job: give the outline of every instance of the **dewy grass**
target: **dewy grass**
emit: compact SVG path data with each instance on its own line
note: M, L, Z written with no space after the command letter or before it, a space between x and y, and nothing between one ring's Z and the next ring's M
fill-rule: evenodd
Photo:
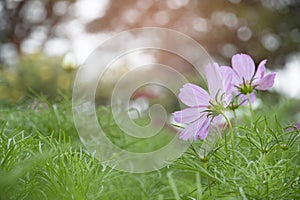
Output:
M292 123L295 119L295 110L299 103L295 101L282 101L272 106L262 103L260 107L254 111L253 122L250 116L242 113L237 113L238 122L234 123L233 129L235 149L228 148L229 154L235 153L235 157L226 157L225 148L221 139L217 143L214 148L203 157L198 156L200 151L203 141L194 142L190 148L176 162L161 170L143 174L132 174L116 171L92 156L78 140L72 119L71 106L67 103L47 104L47 107L37 110L32 108L31 104L23 104L18 106L1 108L0 123L0 199L158 199L300 199L300 158L299 131ZM113 137L121 134L115 127L114 122L109 119L109 108L101 107L98 112L100 122L105 124L116 143L124 145L134 141L130 138L123 138ZM144 142L140 145L136 145L134 149L143 148ZM224 129L222 134L229 134L229 130ZM156 149L158 144L153 144ZM163 140L159 136L158 140Z

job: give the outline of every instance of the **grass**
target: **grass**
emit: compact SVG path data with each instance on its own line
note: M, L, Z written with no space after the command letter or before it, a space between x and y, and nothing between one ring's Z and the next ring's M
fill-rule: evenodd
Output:
M80 142L73 122L71 106L67 101L53 104L36 101L15 106L1 106L0 118L0 199L162 199L287 199L300 199L300 157L299 132L292 123L297 117L295 108L300 105L295 101L281 101L273 105L263 104L254 112L254 119L252 119L245 108L232 123L234 136L234 159L230 141L226 154L223 139L219 139L213 149L203 157L199 156L199 152L203 146L203 141L198 141L193 143L185 154L172 164L160 170L143 174L132 174L114 170L92 156ZM123 136L122 132L110 118L110 109L105 107L99 107L97 111L99 118L99 123L104 126L108 136L116 145L131 151L148 151L160 148L170 139L170 135L166 129L162 130L161 135L151 140L138 140L131 137ZM230 131L225 128L221 134L228 135Z

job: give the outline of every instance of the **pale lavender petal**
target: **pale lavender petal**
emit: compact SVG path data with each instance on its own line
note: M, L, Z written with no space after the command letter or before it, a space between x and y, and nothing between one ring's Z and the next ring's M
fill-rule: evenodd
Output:
M194 107L195 106L205 106L209 105L210 96L209 95L205 90L198 86L190 83L186 83L180 90L180 92L178 96L181 101L188 106Z
M224 77L230 74L232 78L232 84L235 84L240 83L240 79L238 75L233 69L233 68L226 66L221 66L220 69L221 76Z
M243 94L241 94L240 97L240 105L243 106L247 105L249 101L248 96ZM253 93L250 94L250 99L251 103L255 103L254 102L256 99L256 95Z
M233 74L235 74L232 69L232 68L224 66L221 66L220 68L220 72L223 79L223 83L224 91L227 93L231 93L233 89L232 78L233 80Z
M174 112L173 114L174 118L175 121L181 123L189 123L194 121L198 119L199 119L200 116L204 114L202 112L207 108L205 107L190 107L192 108L187 108L183 110Z
M195 139L195 137L200 130L203 125L203 124L206 120L207 119L205 115L204 115L201 117L196 121L192 123L185 127L185 128L180 134L179 138L184 139L182 140Z
M223 66L220 67L220 72L223 79L223 83L224 91L226 94L224 97L225 102L225 106L229 105L232 99L232 95L233 93L237 93L238 91L236 87L234 87L234 84L233 77L237 77L236 73L233 71L231 67Z
M230 93L226 93L226 94L223 99L224 103L225 108L226 107L232 102L233 96L235 96L234 92Z
M208 64L206 68L206 77L208 85L209 92L211 97L214 99L216 99L216 96L217 94L222 95L223 89L222 76L221 78L220 68L217 63L212 63L214 64Z
M253 60L249 55L243 54L237 54L232 57L232 66L234 70L238 75L240 77L240 81L244 80L243 79L247 80L251 80L251 79L255 72L255 64Z
M220 124L224 123L224 117L221 115L217 115L219 116L215 116L212 121L212 123L217 125Z
M252 84L257 85L255 89L262 90L266 90L273 86L275 80L276 72L273 72L269 74L262 79Z
M267 61L266 59L262 61L261 61L258 67L254 77L254 80L259 80L263 78L265 73L265 65Z
M203 123L201 128L197 134L197 136L199 136L200 139L203 140L206 138L209 132L210 124L210 120L211 119L207 118L206 119ZM194 140L198 140L196 139L199 137L195 137Z

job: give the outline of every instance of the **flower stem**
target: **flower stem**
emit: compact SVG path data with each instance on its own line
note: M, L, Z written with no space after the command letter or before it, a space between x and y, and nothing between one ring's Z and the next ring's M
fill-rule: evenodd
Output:
M233 114L235 119L237 118L236 112L237 111L233 110Z
M253 120L254 119L253 116L253 111L252 104L251 100L250 93L247 93L248 100L250 113L251 113L251 119Z
M224 134L225 148L226 156L228 159L228 147L227 134Z
M268 198L269 190L268 175L267 171L266 170L267 160L267 156L265 152L263 152L261 156L261 162L260 160L259 170L261 171L263 180L263 184L265 185L266 195L267 193L267 199L270 199Z
M210 199L212 196L211 187L211 183L209 175L207 178L209 192ZM207 161L203 163L205 169L208 173Z
M232 151L233 161L233 163L235 159L235 155L234 146L235 146L234 143L234 137L232 125L228 117L223 113L222 114L226 121L229 127L231 140L231 145ZM226 134L225 137L225 147L226 153L228 156L227 147L227 143Z

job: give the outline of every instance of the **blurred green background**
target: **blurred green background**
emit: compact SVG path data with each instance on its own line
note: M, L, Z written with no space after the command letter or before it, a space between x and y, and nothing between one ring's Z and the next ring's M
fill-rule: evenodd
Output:
M180 31L190 36L202 45L214 59L222 64L230 64L230 57L236 53L243 52L251 55L257 64L260 60L268 58L267 68L279 70L290 64L291 58L298 61L289 67L297 70L292 75L300 71L299 59L300 43L300 1L294 0L221 0L202 1L198 0L168 0L164 1L146 0L126 0L122 1L102 0L72 0L68 1L54 0L2 0L0 4L0 102L5 103L14 103L19 102L33 95L42 94L49 100L54 99L60 94L70 95L73 82L77 67L81 66L94 48L106 39L119 32L133 28L148 27L164 27ZM130 70L132 65L149 61L149 57L159 63L169 65L187 76L191 82L199 83L199 78L195 74L191 66L179 59L166 53L152 52L144 52L147 58L134 55L117 64L102 81L102 91L97 97L98 103L105 104L109 99L113 86L120 76ZM146 72L144 76L152 76L159 71ZM143 95L147 97L150 94L146 91ZM286 91L285 87L276 91ZM290 83L291 87L300 87Z

